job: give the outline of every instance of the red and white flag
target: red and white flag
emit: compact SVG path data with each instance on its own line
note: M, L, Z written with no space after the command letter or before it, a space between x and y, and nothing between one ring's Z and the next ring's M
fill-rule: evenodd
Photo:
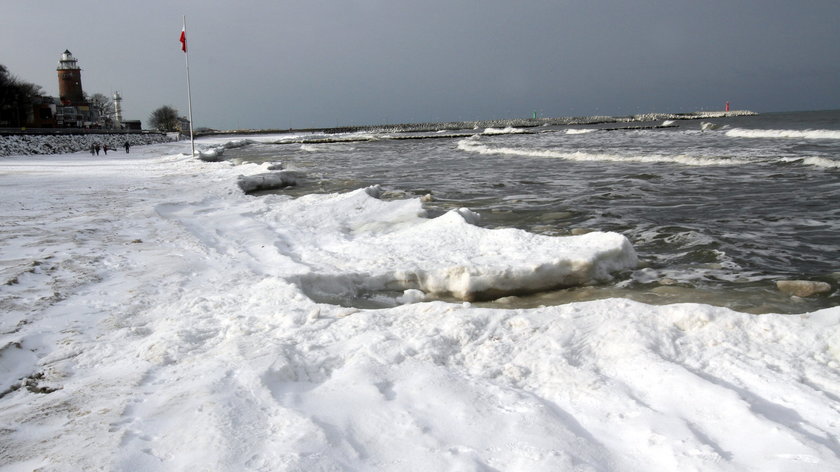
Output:
M180 41L182 45L181 47L182 51L186 53L187 51L187 46L186 35L185 26L184 26L180 35Z

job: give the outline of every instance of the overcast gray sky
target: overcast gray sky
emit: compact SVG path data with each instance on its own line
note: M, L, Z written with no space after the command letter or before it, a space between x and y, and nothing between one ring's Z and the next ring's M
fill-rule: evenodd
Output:
M840 108L840 0L504 0L238 0L146 0L142 1L42 0L35 2L3 0L0 19L0 62L19 78L41 85L49 95L57 95L56 65L61 53L68 48L80 62L85 93L122 93L125 118L147 120L154 108L170 104L187 115L184 57L178 41L184 13L187 17L195 126L221 128L278 128L529 117L535 110L540 116L621 115L655 111L674 112L721 109L728 99L734 108L761 112Z

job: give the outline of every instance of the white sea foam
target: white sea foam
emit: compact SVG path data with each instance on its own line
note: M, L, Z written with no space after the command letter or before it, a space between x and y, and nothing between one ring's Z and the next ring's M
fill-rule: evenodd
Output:
M484 130L483 134L489 135L510 134L521 134L528 133L528 131L524 129L511 127L507 127L502 129L496 128L491 127Z
M480 141L473 138L468 138L459 141L458 148L463 151L485 155L509 155L529 157L563 159L575 161L601 161L624 162L655 163L673 163L694 166L727 166L748 164L747 160L731 158L715 158L680 155L668 156L651 154L647 155L626 155L577 152L566 152L538 149L499 147L492 147L484 144Z
M565 134L573 135L582 134L587 134L598 130L594 129L567 129L566 131L565 129Z
M700 129L704 131L711 131L721 129L722 125L716 123L708 122L701 122L700 125Z
M223 147L227 149L238 148L244 147L255 143L256 141L249 139L231 139L223 142Z
M321 143L306 143L300 145L300 150L307 152L350 152L356 149L355 148L352 143L337 141L339 142Z
M797 162L806 165L823 168L832 169L836 169L840 168L840 160L834 160L822 157L811 156L813 157L797 158L783 158L782 161L785 162Z
M809 130L794 130L752 129L735 128L726 131L726 135L732 137L755 138L785 138L817 140L821 139L830 140L840 139L840 130L827 130L823 129Z

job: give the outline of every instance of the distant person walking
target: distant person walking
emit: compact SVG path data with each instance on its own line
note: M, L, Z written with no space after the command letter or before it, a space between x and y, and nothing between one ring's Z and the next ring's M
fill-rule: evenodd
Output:
M90 151L91 155L95 155L96 149L94 144L91 144L90 149Z
M129 153L130 145L129 141L125 141L124 146L126 154L127 153Z
M107 144L104 144L103 147L104 153L106 156L108 152L108 148Z
M96 155L99 155L100 151L100 147L99 143L96 143L95 145L95 149Z

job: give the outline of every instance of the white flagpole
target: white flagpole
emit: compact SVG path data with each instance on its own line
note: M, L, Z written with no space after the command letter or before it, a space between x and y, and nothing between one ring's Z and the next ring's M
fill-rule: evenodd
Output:
M193 157L195 154L195 149L193 129L193 120L191 102L190 72L189 71L189 47L185 42L186 48L185 54L186 62L186 74L187 78L188 100L188 112L189 116L190 136L192 152ZM183 19L183 28L186 36L186 18L184 14Z

